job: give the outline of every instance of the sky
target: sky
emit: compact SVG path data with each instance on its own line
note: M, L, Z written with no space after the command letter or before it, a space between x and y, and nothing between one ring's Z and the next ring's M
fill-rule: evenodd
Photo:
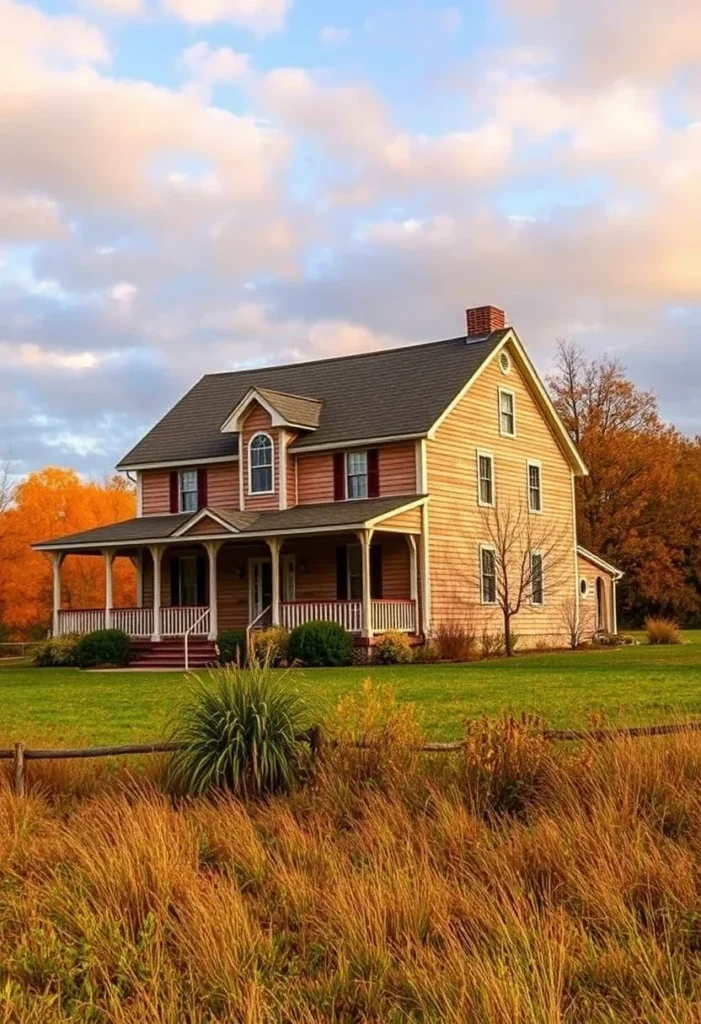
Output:
M701 432L701 5L695 0L481 0L460 3L294 0L0 0L0 452L19 474L49 464L73 466L83 474L104 474L202 373L315 358L465 334L464 308L491 303L504 309L543 372L547 372L558 337L574 340L593 356L620 357L635 382L656 392L664 415L689 435Z

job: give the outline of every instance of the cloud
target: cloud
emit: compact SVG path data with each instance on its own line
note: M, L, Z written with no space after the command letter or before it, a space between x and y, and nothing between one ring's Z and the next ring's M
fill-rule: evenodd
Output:
M330 46L340 45L348 41L351 34L348 28L329 25L323 27L320 32L320 39L323 44Z
M182 54L178 64L184 69L196 80L206 84L212 84L218 82L226 82L233 83L241 81L249 73L250 59L249 54L239 53L228 47L212 48L207 42L199 42L187 48Z
M219 22L229 22L262 35L281 31L285 27L286 18L292 6L292 0L161 0L164 12L191 24L204 25Z
M19 242L62 237L66 232L66 227L62 220L58 204L51 198L41 195L0 196L0 240Z
M133 16L141 14L144 10L144 0L79 0L83 5L98 11L102 11L106 13L121 16Z

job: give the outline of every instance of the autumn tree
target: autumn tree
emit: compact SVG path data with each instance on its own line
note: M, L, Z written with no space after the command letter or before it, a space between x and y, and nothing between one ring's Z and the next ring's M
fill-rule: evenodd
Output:
M110 477L103 482L83 481L74 471L50 467L30 475L12 489L12 497L0 511L0 531L2 554L0 570L0 607L3 611L5 625L18 635L27 635L34 629L47 626L50 621L52 604L52 574L50 556L30 549L32 543L131 518L135 515L135 497L131 483L119 476ZM102 606L104 599L104 563L99 556L70 556L65 561L62 574L64 600L74 607ZM115 603L134 604L134 571L128 560L119 558L115 563Z
M610 358L588 359L581 347L560 340L554 370L547 382L559 413L588 466L589 476L577 479L578 535L581 543L621 568L625 574L621 586L623 613L629 619L639 618L652 609L688 614L699 608L698 565L691 571L690 561L699 550L693 538L698 534L700 471L699 447L662 420L655 395L638 387L627 378L621 362ZM689 497L696 494L696 506Z

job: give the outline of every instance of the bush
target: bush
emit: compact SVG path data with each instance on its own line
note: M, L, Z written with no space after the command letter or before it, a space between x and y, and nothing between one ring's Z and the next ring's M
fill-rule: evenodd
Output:
M465 763L469 803L476 813L517 815L522 814L545 778L550 753L543 732L543 723L537 717L525 714L518 718L505 714L496 719L483 718L479 720L468 722L465 739Z
M483 658L487 658L495 656L503 656L505 653L505 638L503 633L499 632L491 633L484 631L481 638L481 654ZM512 650L516 650L516 645L518 641L518 637L512 635Z
M391 630L378 637L374 648L375 660L380 664L390 665L410 663L413 659L411 647L407 633Z
M276 666L289 661L289 647L290 633L285 627L277 626L272 626L254 633L253 642L254 652L258 661L262 663L266 662L272 666Z
M291 690L265 666L253 665L246 670L234 665L211 672L208 684L196 676L190 692L174 713L170 732L173 742L184 743L184 748L175 752L169 764L168 779L170 787L181 793L202 794L212 789L227 790L246 798L289 790L298 777L303 763L304 745L296 737L311 724L308 706L299 694Z
M34 665L41 667L77 666L77 658L78 646L81 639L81 635L70 634L48 638L42 641L35 648L33 660Z
M442 623L437 630L435 638L439 654L442 660L459 662L468 661L474 658L476 653L476 635L470 624L460 623L454 620L447 623Z
M217 643L219 650L219 660L221 665L236 664L245 664L247 659L247 635L245 630L241 629L230 629L219 632L217 639Z
M88 668L108 665L121 666L127 665L130 659L130 638L124 631L116 629L107 629L91 632L81 637L77 645L76 657L77 663L81 668Z
M310 667L337 667L351 664L353 652L353 638L338 623L326 621L314 621L295 628L289 636L289 657L291 661L299 661Z
M427 640L424 644L417 646L413 649L413 664L434 664L439 660L440 654L439 650L434 642Z
M645 630L647 635L648 643L652 645L674 645L682 643L682 636L676 623L670 619L649 617L645 621Z

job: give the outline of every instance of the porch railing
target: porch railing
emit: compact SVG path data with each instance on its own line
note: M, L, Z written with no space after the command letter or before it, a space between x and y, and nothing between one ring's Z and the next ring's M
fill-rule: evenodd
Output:
M363 613L361 601L347 601L309 602L298 601L281 603L281 623L290 630L312 620L324 620L337 622L349 632L360 633L363 628ZM416 602L412 600L373 600L372 605L372 628L374 632L385 632L391 630L412 633L417 632L416 611Z
M416 613L416 600L372 600L372 627L374 632L381 633L389 630L402 632L413 633L417 632Z
M293 629L308 622L321 620L336 622L349 632L362 632L362 601L309 601L281 602L281 624L289 629Z
M164 607L160 609L160 632L162 636L184 636L187 631L194 636L208 635L210 630L210 616L209 607L188 606L186 607ZM83 609L81 610L60 610L58 614L58 634L63 635L73 633L82 634L106 628L106 609ZM134 637L151 637L154 632L154 612L152 608L116 608L111 611L111 626L116 629L120 629Z

